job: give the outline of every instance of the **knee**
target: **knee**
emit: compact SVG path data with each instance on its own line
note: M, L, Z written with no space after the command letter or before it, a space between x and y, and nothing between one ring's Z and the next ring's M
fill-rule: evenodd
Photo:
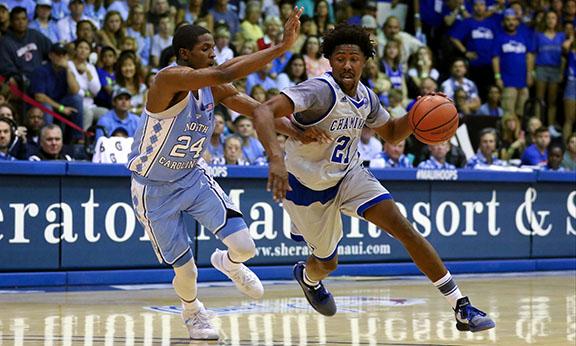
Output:
M250 238L245 238L241 240L243 241L234 242L229 245L229 250L231 258L234 262L238 262L242 263L247 261L252 258L256 255L256 250L254 241Z
M175 276L172 283L176 284L182 282L196 282L198 274L197 268L195 264L191 261L180 267L174 268Z

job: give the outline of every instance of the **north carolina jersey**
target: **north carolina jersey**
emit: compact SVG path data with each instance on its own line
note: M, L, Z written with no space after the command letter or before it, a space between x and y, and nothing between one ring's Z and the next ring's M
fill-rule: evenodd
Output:
M304 144L292 138L288 139L285 146L287 170L308 188L318 191L327 189L336 185L350 169L357 165L361 164L357 149L362 129L365 125L372 128L382 126L390 117L388 113L380 104L377 96L362 83L358 85L356 97L351 97L344 93L334 79L331 73L327 72L321 76L306 81L282 91L294 104L294 113L292 120L295 125L302 128L315 126L329 134L334 141L327 143L314 142L309 144Z
M178 180L185 176L195 167L210 139L214 128L213 114L214 106L214 100L210 87L198 89L198 100L191 91L177 104L160 113L152 113L145 110L141 117L129 158L128 168L140 177L155 181L162 181L169 182Z

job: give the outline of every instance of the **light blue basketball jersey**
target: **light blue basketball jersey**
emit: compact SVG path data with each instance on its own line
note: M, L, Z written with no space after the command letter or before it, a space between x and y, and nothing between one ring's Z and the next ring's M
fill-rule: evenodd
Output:
M160 113L152 113L144 110L137 129L129 158L128 168L139 178L143 178L147 180L170 182L181 179L193 170L208 144L214 128L213 114L214 108L214 101L211 88L207 87L198 90L198 100L191 92L177 104Z

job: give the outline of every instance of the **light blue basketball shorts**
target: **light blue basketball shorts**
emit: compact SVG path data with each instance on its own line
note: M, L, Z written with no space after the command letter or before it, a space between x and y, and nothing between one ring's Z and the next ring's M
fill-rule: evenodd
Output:
M159 261L175 267L181 266L189 261L192 257L190 242L183 219L185 213L191 215L194 219L222 240L230 235L247 227L240 211L218 184L202 167L197 167L183 178L175 182L165 182L151 181L136 175L132 176L131 191L133 204L137 217L150 239Z

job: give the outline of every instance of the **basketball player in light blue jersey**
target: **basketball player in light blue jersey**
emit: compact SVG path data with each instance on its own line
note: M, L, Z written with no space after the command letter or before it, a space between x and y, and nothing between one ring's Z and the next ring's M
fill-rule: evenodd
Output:
M290 116L293 123L302 128L315 127L328 133L333 138L330 142L305 144L291 138L285 143L286 161L291 189L282 203L291 218L293 239L306 241L312 253L305 262L298 262L294 268L294 274L311 306L323 315L332 316L337 310L334 298L321 281L337 268L338 261L337 252L338 243L343 238L341 213L366 220L385 230L401 242L419 268L446 297L456 314L456 325L459 330L475 332L495 327L494 322L483 312L473 307L457 286L434 249L400 212L390 194L369 171L362 166L357 149L364 125L374 129L387 142L396 143L405 139L412 133L407 116L392 119L380 104L376 94L359 81L367 59L374 57L374 48L368 33L358 26L339 24L335 29L326 33L322 45L323 54L330 62L333 71L283 90L281 94L260 105L254 112L254 117Z
M219 102L237 112L250 116L258 102L240 93L228 82L248 75L285 53L298 37L302 9L296 8L285 24L283 41L278 45L252 54L239 57L215 67L214 39L210 32L200 26L188 25L180 27L175 33L172 44L177 58L176 65L165 68L156 75L151 84L145 109L141 117L130 156L128 166L132 173L132 200L138 217L149 237L159 260L172 266L175 272L173 286L182 303L182 317L192 339L211 340L220 338L203 304L198 300L196 282L197 272L183 220L184 213L188 214L218 237L228 247L227 251L217 250L211 257L212 264L232 280L240 291L254 299L263 296L263 287L257 276L242 263L255 256L255 246L240 212L220 187L206 172L206 164L202 159L202 153L208 145L214 128L214 108ZM272 190L275 200L282 199L289 188L283 154L277 141L273 116L254 119L255 126L268 155L269 163L268 188Z

